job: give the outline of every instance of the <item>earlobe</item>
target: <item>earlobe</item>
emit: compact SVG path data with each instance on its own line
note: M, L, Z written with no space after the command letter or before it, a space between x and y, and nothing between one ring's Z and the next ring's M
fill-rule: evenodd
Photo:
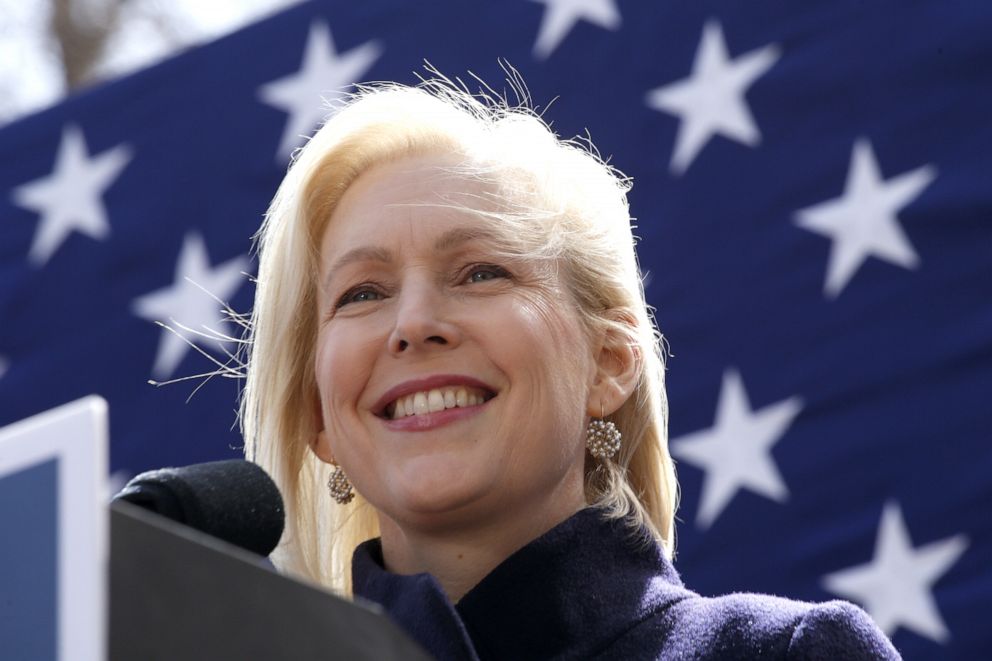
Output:
M312 451L321 461L333 465L337 465L325 430L321 429L311 440L309 444Z
M312 410L313 416L313 428L319 430L309 441L310 450L322 461L331 464L335 464L333 453L330 448L330 446L324 425L323 416L320 403L319 393L315 393Z

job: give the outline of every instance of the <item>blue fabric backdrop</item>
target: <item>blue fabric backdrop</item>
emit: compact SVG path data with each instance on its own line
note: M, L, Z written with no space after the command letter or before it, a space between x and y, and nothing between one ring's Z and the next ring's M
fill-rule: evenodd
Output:
M156 388L147 384L210 371L213 364L153 321L233 333L210 294L246 312L252 299L250 240L286 167L288 153L322 118L320 99L359 79L414 82L425 58L452 77L474 72L501 90L500 57L518 68L555 129L563 136L589 133L604 155L635 180L631 198L648 296L670 346L671 437L682 486L677 565L689 586L707 595L734 590L767 591L810 600L844 597L863 605L909 659L980 658L992 643L986 620L992 605L992 480L992 165L992 10L976 2L637 2L633 0L343 1L310 2L134 75L79 95L0 130L0 426L94 391L110 401L113 470L121 477L150 468L235 456L242 445L234 425L238 380L217 377ZM224 359L217 342L197 337L206 355Z

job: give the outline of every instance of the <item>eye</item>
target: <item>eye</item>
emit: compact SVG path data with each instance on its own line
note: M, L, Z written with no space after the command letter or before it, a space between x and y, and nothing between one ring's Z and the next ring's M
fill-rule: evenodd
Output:
M504 268L494 265L480 264L471 266L468 271L466 281L474 283L487 281L500 278L505 278L509 277L509 273Z
M366 285L361 285L350 290L343 295L336 304L335 309L338 309L352 303L359 303L375 301L384 298L382 293Z

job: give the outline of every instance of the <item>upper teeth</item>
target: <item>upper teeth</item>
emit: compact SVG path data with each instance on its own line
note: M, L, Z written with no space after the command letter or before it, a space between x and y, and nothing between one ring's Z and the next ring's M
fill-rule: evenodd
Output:
M440 411L448 408L472 406L486 402L484 390L468 387L446 387L415 393L398 398L394 403L387 407L386 414L391 419Z

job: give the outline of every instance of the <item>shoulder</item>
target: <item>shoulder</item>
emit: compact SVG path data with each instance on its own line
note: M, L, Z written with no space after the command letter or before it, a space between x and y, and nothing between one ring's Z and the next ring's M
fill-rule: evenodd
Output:
M633 655L639 658L727 659L899 659L900 655L863 610L847 602L837 601L815 604L765 595L737 593L714 598L692 595L645 617L603 651L602 658L624 658Z
M790 643L790 655L794 658L817 659L899 659L900 656L886 636L878 628L865 611L847 602L837 600L815 605L802 617L793 631Z

